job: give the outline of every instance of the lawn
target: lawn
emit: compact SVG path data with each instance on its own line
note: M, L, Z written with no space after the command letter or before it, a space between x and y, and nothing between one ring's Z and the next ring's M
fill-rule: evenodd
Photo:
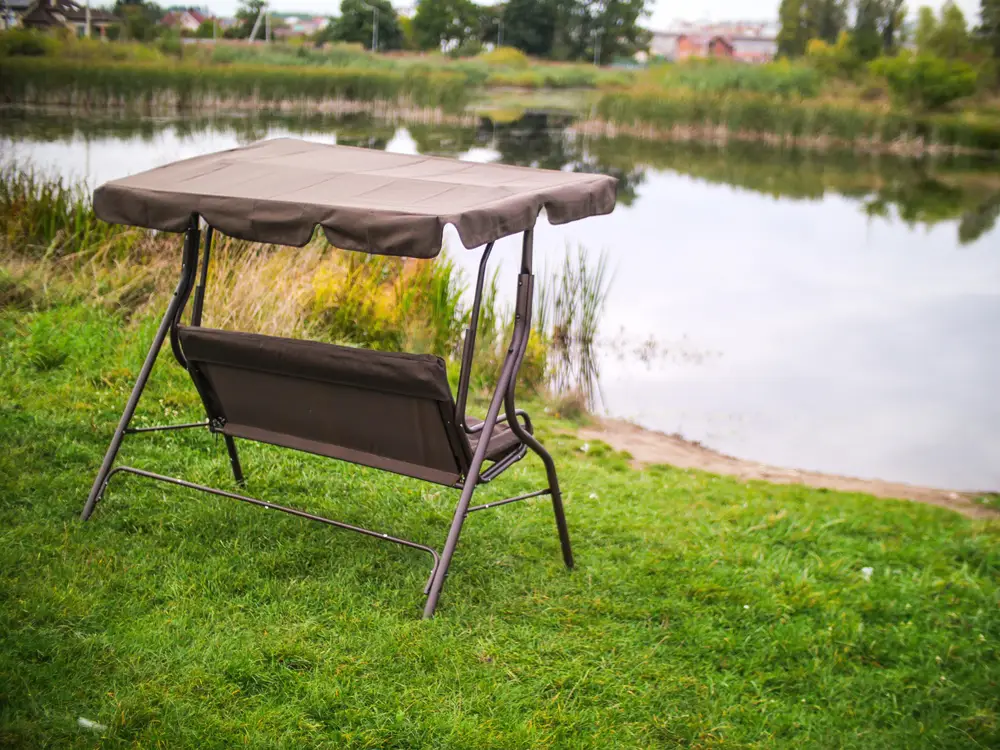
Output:
M428 563L423 554L184 489L119 476L87 525L76 519L156 322L83 303L26 311L9 298L0 323L0 747L332 748L885 747L997 747L1000 742L999 524L971 521L938 508L802 488L753 483L661 466L639 471L604 445L582 446L569 422L542 417L539 430L560 466L578 567L569 573L562 566L550 507L541 499L475 514L469 519L435 620L419 619ZM249 445L244 448L249 493L441 546L456 493L335 462ZM185 432L128 438L122 457L132 465L232 487L222 446L206 434ZM140 424L200 417L198 401L183 372L164 354L140 410ZM540 486L545 473L533 458L522 463L483 495L496 499ZM108 727L104 731L79 727L80 716Z

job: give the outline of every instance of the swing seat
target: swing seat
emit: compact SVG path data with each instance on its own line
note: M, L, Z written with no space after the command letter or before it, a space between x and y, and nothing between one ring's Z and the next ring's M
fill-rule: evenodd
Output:
M549 495L564 563L572 569L574 562L555 462L533 433L530 417L516 406L517 375L529 343L534 295L533 240L536 219L544 209L550 224L563 224L614 210L617 181L606 176L373 151L287 139L278 139L180 161L104 184L94 192L94 213L106 222L185 234L179 280L145 358L80 516L89 519L114 476L127 474L240 501L428 553L434 562L425 590L424 617L434 614L465 520L470 513ZM343 249L390 256L430 259L441 253L445 226L453 226L466 249L483 247L454 397L442 359L433 356L382 352L247 333L205 329L201 325L214 232L249 241L302 247L321 229L331 244ZM244 477L235 440L253 440L384 470L462 490L442 549L249 496L134 467L114 465L125 437L138 434L205 427L223 436L235 482L242 485ZM522 233L520 265L510 341L483 423L465 416L488 259L497 240ZM134 428L131 421L167 336L177 363L189 373L206 409L204 422ZM473 506L472 495L530 452L543 462L546 480L542 489ZM193 291L189 325L181 324ZM201 223L207 226L201 249Z
M272 444L342 460L452 487L468 475L471 460L482 437L478 420L469 419L470 433L456 422L456 408L443 359L432 355L382 352L310 341L179 325L177 334L193 380L201 395L215 431L234 437ZM518 452L523 444L505 424L497 424L490 436L485 458L498 463Z

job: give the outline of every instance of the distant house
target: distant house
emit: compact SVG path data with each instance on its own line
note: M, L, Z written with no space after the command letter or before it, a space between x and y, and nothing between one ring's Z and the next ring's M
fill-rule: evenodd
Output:
M22 18L31 8L35 0L0 0L0 28L13 28L19 26Z
M660 31L655 31L651 33L649 49L649 56L653 58L659 58L673 61L676 57L677 45L677 41L680 34L676 32Z
M705 58L711 56L712 45L718 38L706 34L690 33L678 34L674 61L682 61L691 58Z
M167 12L160 21L160 25L177 31L180 33L194 33L206 21L211 20L210 17L193 8L176 10Z
M733 50L733 58L743 62L760 64L773 61L777 56L778 48L776 38L767 37L731 36L728 40Z
M314 35L323 29L330 20L326 17L321 16L313 17L292 16L283 16L281 19L284 25L273 30L275 38L285 38L304 37Z
M80 36L86 35L89 14L90 33L105 37L108 28L120 23L120 19L108 12L95 8L87 9L73 0L36 0L29 9L21 18L21 25L26 28L42 30L52 30L62 28L69 28Z
M691 58L714 58L729 59L749 63L761 63L773 60L777 54L776 35L772 27L766 24L743 22L704 25L684 24L674 30L652 32L649 53L651 57L674 61L681 61Z
M726 37L720 36L714 36L708 42L707 47L708 57L723 59L734 59L734 46Z

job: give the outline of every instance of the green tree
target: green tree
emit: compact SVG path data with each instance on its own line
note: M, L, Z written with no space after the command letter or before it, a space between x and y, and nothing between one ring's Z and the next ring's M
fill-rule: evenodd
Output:
M232 35L236 38L245 39L249 38L253 28L262 10L266 5L265 0L241 0L235 15L236 25L231 29Z
M804 0L802 7L802 16L799 24L804 24L807 39L820 39L831 44L836 43L842 31L846 28L848 12L847 0Z
M394 50L403 48L403 35L398 16L390 0L342 0L340 7L340 16L332 20L324 32L324 41L330 41L360 44L371 50L372 45L375 13L371 8L377 8L378 31L378 50Z
M885 8L882 0L857 0L856 13L852 37L854 51L862 60L871 60L879 56L883 49L883 24L885 17Z
M540 57L551 57L556 26L557 6L552 0L509 0L503 10L502 20L503 26L503 45L517 48L530 55Z
M122 0L117 0L112 10L113 14L123 20L123 29L125 37L132 40L148 42L155 40L160 34L163 29L158 25L164 14L163 9L157 4L150 2L126 2Z
M981 25L979 29L980 35L987 44L994 58L1000 60L1000 0L981 0Z
M933 42L937 29L937 20L935 15L933 9L928 6L921 6L918 12L918 18L915 36L915 42L920 53L930 53Z
M972 52L972 41L964 14L956 4L950 0L942 8L939 20L934 15L933 10L925 6L920 9L916 34L916 43L920 54L929 54L948 59L963 58Z
M214 18L209 18L202 22L194 34L195 38L206 39L210 39L214 37L216 33L216 22Z
M497 43L501 28L501 23L505 9L504 5L500 4L484 6L477 6L477 26L476 33L478 40L484 44Z
M884 52L890 54L895 52L902 41L902 36L906 21L907 11L905 0L884 0L884 16L882 34Z
M954 59L968 55L971 50L971 40L966 19L962 11L953 1L949 0L942 8L940 19L933 42L933 51L945 59Z
M468 39L478 37L478 10L471 0L419 0L413 20L413 30L418 46L423 49L440 49L442 45L460 45Z
M779 9L779 15L780 29L777 37L778 51L779 55L790 57L798 57L804 54L809 40L809 35L804 23L804 5L803 0L782 0Z
M592 22L592 32L589 36L590 50L587 59L591 59L595 50L602 65L621 58L630 58L640 51L648 48L650 35L642 25L649 13L647 0L600 0L588 3Z

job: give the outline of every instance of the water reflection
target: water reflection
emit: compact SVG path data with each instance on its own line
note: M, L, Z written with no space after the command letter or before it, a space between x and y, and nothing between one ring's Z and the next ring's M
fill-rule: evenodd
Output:
M795 151L778 151L754 144L738 143L723 147L652 142L634 139L578 136L571 132L572 118L564 114L529 113L508 123L483 116L476 128L429 124L406 125L419 153L458 157L474 148L491 149L504 164L614 175L619 181L619 205L632 206L650 170L668 170L712 183L724 184L783 199L818 200L831 193L855 200L860 210L873 219L897 219L909 225L934 226L943 222L956 222L958 241L968 245L994 230L1000 217L1000 175L997 161L980 157L927 158L920 160L841 153L829 154ZM402 126L363 115L292 115L277 113L226 117L90 119L4 108L0 113L0 137L12 142L123 139L136 139L150 143L168 129L181 141L209 133L232 133L241 146L269 137L277 129L293 134L332 132L340 144L385 150Z

